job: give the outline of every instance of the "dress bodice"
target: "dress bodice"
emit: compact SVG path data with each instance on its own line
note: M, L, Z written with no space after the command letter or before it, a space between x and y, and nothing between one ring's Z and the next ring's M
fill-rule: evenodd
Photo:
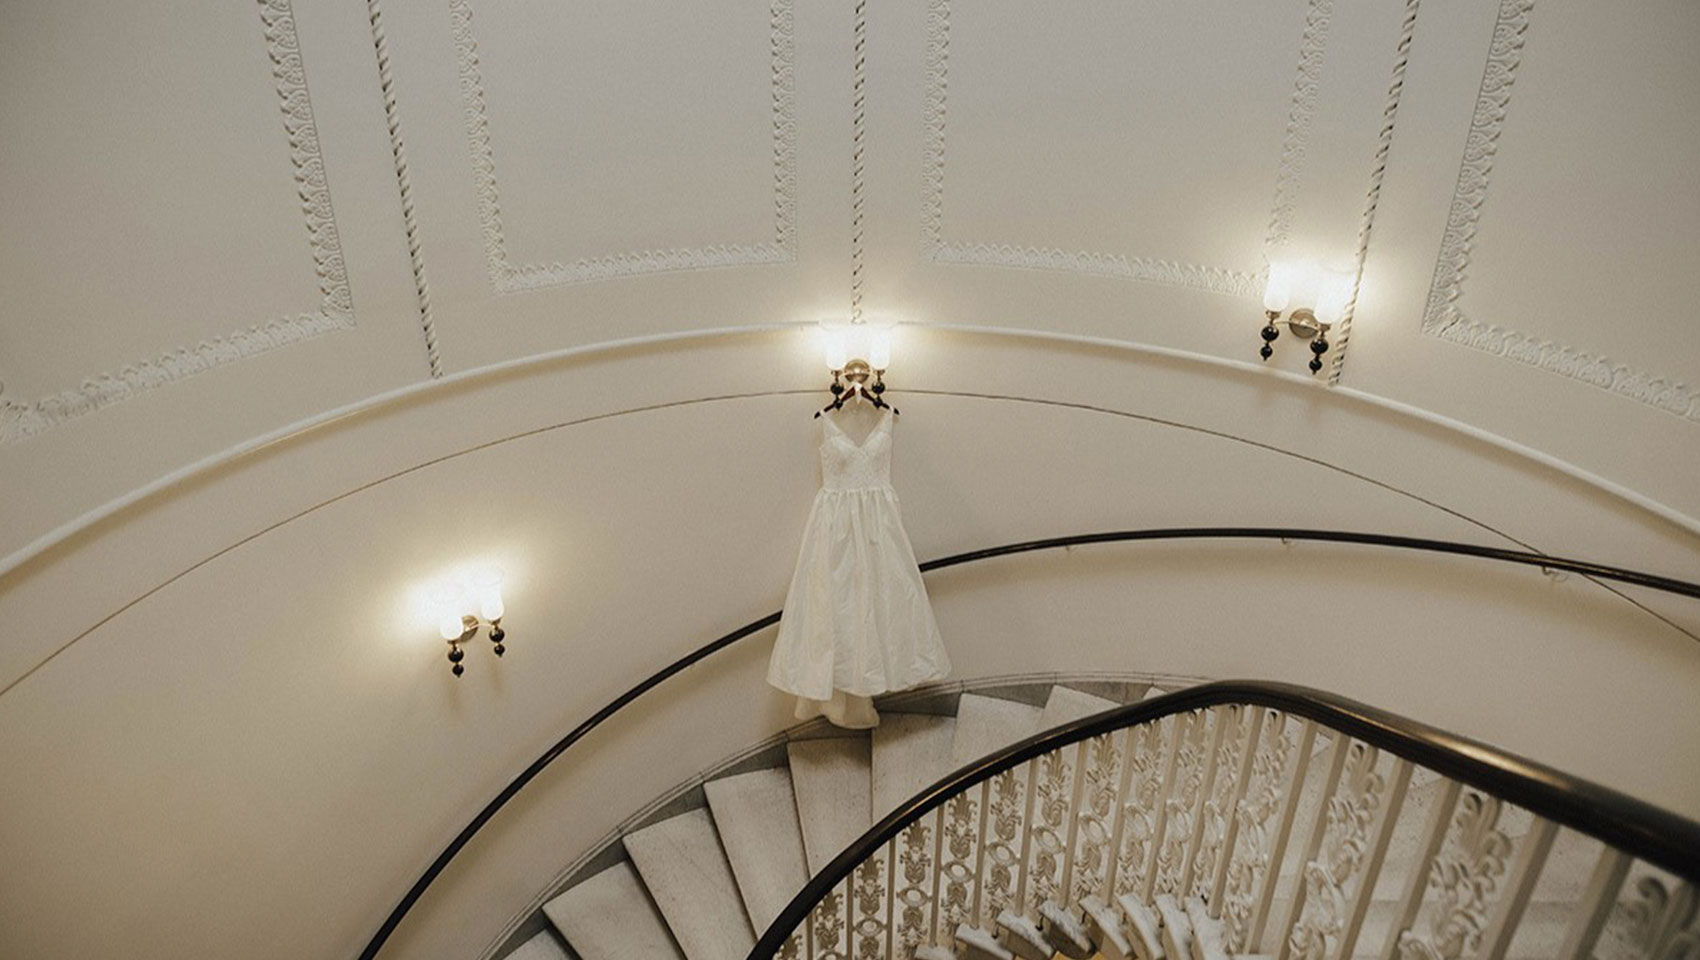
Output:
M823 435L821 449L822 487L828 490L855 490L890 487L891 454L891 413L883 411L879 422L860 444L854 442L830 416L823 417Z

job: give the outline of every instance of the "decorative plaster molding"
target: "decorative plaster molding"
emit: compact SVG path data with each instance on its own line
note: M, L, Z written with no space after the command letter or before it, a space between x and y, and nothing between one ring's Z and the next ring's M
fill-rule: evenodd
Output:
M1333 9L1333 0L1311 0L1300 45L1300 56L1278 170L1266 248L1275 249L1288 243L1319 90L1321 74Z
M1469 319L1460 308L1462 289L1492 170L1535 0L1501 0L1491 43L1422 322L1423 333L1562 375L1693 421L1700 421L1700 390L1591 353L1504 327Z
M1068 251L1045 246L946 240L943 232L950 14L951 0L929 0L926 31L924 122L925 138L922 167L922 229L924 258L930 262L1051 270L1166 284L1240 297L1254 297L1260 289L1261 273L1100 252ZM1292 105L1283 142L1271 220L1271 246L1285 241L1304 161L1334 0L1310 0Z
M474 178L489 277L497 294L509 294L557 286L655 273L796 262L796 141L794 69L795 54L793 0L770 0L770 43L772 62L772 124L774 167L774 239L770 242L635 251L582 259L569 263L514 264L509 258L501 214L496 172L470 0L448 0Z
M1378 139L1366 202L1360 224L1352 289L1340 322L1334 332L1334 350L1328 382L1330 386L1338 385L1342 372L1359 295L1372 227L1377 209L1393 137L1398 108L1402 98L1402 93L1420 0L1407 0L1391 78L1383 113L1383 123Z
M368 13L398 188L420 319L429 370L432 378L441 378L443 370L437 343L430 294L415 211L409 167L402 138L386 31L383 26L380 0L367 0Z
M851 323L862 323L864 253L863 238L865 169L864 160L865 138L865 76L867 29L867 0L857 0L854 9L853 23L852 154L851 255Z
M294 173L322 300L317 312L279 318L128 365L114 373L103 373L86 379L82 385L23 404L0 399L0 446L44 433L65 422L131 398L147 390L327 333L354 327L352 301L297 38L291 0L258 0L266 43L283 115Z
M1113 277L1178 286L1243 297L1256 297L1261 291L1259 276L1226 268L1201 266L1171 261L1092 252L1073 252L1052 248L981 243L963 243L946 241L934 247L931 256L932 262L983 265L1028 269L1057 270L1095 276Z

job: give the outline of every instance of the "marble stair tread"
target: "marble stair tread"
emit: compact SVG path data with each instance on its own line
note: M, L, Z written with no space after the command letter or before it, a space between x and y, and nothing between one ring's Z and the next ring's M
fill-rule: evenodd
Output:
M513 952L507 955L506 960L570 960L569 954L562 948L550 932L544 930L523 943Z
M624 846L686 960L743 960L753 948L756 940L735 879L709 810L699 808L670 818L629 834L623 838Z
M757 932L765 930L810 877L790 771L782 766L713 780L704 783L710 809L746 909Z
M1046 730L1111 709L1120 705L1114 701L1059 685L1052 688L1040 718L1039 729Z
M960 698L951 754L950 769L957 769L1038 732L1042 711L1041 707L965 692Z
M872 825L871 813L872 767L870 740L864 736L793 741L788 746L791 773L809 872L812 877Z
M878 821L902 803L953 770L951 756L956 726L956 718L923 714L886 713L872 735L872 818Z
M564 891L542 906L546 916L582 960L683 960L683 956L661 916L654 907L635 868L629 863L621 862Z

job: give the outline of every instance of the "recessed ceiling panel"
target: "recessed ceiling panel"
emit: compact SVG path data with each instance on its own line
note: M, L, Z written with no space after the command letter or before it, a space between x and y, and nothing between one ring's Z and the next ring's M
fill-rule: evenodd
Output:
M476 181L488 272L500 293L691 267L783 262L791 257L789 129L781 129L776 97L787 98L791 63L788 3L682 4L650 0L599 0L574 4L453 0L449 4L471 175Z
M929 24L928 102L938 104L928 146L937 214L933 258L945 262L997 262L1024 248L1043 262L1049 250L1064 259L1088 254L1078 268L1237 292L1262 265L1263 246L1272 232L1271 205L1303 47L1318 70L1326 33L1306 20L1311 6L1301 0L1251 5L1223 0L1183 4L1106 2L1073 3L1064 10L1026 0L958 4ZM1161 276L1173 264L1194 278ZM1004 265L1063 266L1061 261Z
M1491 50L1425 320L1426 330L1643 400L1676 413L1698 412L1691 389L1700 386L1700 328L1692 320L1700 296L1700 112L1700 62L1693 50L1700 33L1700 6L1673 0L1626 8L1602 4L1504 5Z
M218 356L177 356L181 370L152 372L165 379L351 324L351 305L307 84L289 3L68 7L45 0L25 0L0 6L0 224L0 281L5 310L0 326L0 371L8 400L19 405L82 388L84 379L211 343ZM41 419L41 409L6 418L8 436Z

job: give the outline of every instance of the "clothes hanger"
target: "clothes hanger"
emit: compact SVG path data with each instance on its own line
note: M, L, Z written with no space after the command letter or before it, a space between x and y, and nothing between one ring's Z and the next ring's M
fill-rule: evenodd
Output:
M877 409L890 409L894 415L901 415L899 411L884 400L883 370L875 370L866 360L852 359L843 368L833 371L833 382L829 388L835 399L813 415L816 419L826 413L841 410L846 402L857 397L868 401Z
M868 401L875 409L890 409L894 416L900 416L900 411L882 398L885 387L882 380L876 379L871 386L865 383L865 379L853 379L847 387L837 376L830 388L834 396L834 400L813 415L817 419L826 413L841 410L848 400L858 397Z

